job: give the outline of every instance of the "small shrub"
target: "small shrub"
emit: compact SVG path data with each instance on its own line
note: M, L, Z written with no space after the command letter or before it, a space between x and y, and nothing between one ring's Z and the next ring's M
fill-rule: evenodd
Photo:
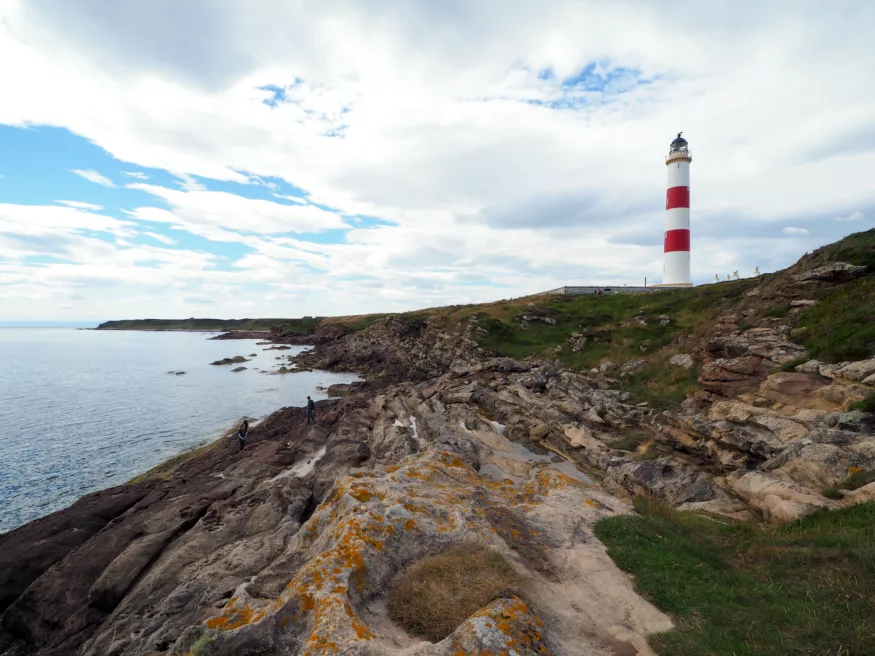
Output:
M810 359L804 356L802 357L795 358L787 362L780 366L779 371L784 372L794 372L796 366L803 364Z
M398 579L389 601L389 612L392 619L411 634L435 642L447 637L472 614L495 599L514 595L519 587L519 579L515 571L501 554L477 543L463 543L436 555L427 557L412 566Z
M761 312L759 316L763 317L782 318L786 316L790 308L789 302L781 305L766 309Z
M824 490L823 495L829 498L841 498L838 490L854 490L864 486L875 481L875 470L863 470L852 472L843 480L831 487Z
M875 393L872 393L863 399L855 402L850 405L850 409L871 413L875 413Z
M215 635L206 635L201 637L193 644L190 652L191 656L210 656L213 652L213 644L215 640Z

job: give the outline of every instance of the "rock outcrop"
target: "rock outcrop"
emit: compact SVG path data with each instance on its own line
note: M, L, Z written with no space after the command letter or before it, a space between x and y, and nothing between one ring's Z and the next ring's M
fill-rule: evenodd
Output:
M226 358L212 362L211 365L221 366L224 365L238 364L249 361L247 358L238 355L230 358Z
M607 491L593 478L528 438L530 430L541 425L543 445L578 427L583 445L605 433L583 428L587 423L620 429L630 421L620 393L597 389L580 377L497 358L482 361L430 381L363 387L339 401L319 402L316 426L306 426L302 409L282 409L253 429L242 453L230 438L172 471L87 497L78 505L2 537L0 571L12 573L38 535L43 555L33 560L31 572L12 580L1 622L0 654L117 656L123 654L188 654L196 644L209 644L212 655L262 653L458 654L507 649L522 654L612 654L619 643L631 654L651 654L644 636L671 628L671 621L635 593L628 576L615 567L590 530L600 517L631 512L628 500ZM385 603L396 575L416 560L467 540L481 541L504 554L521 574L527 603L514 598L499 600L476 613L439 644L412 639L388 619ZM105 507L89 533L74 537L64 528ZM488 408L505 423L484 416Z
M447 325L392 314L359 331L340 324L322 324L307 338L316 347L294 357L295 369L279 368L282 373L320 368L360 373L368 382L329 388L333 399L318 403L316 425L305 424L304 409L282 408L253 429L243 452L229 437L201 454L120 487L89 495L70 508L0 537L0 656L186 656L207 650L213 656L329 653L424 656L466 654L651 655L645 636L672 628L671 620L635 593L631 581L613 563L590 529L601 517L631 513L630 495L648 495L684 510L715 513L736 519L776 522L875 498L875 483L826 499L823 489L839 487L849 474L875 468L875 416L850 407L875 391L875 359L829 364L810 359L794 338L793 314L815 306L811 295L865 275L865 267L819 261L745 287L739 302L713 313L707 326L657 359L606 361L582 375L545 360L498 357L481 347L483 315ZM386 604L398 574L420 559L472 540L487 545L511 562L522 583L522 594L495 600L466 619L446 638L434 644L410 637L390 620ZM679 406L660 413L622 389L659 365L680 377L701 364L698 388ZM582 321L558 346L578 354L598 340ZM541 323L561 327L550 308L530 304L517 315L518 325ZM640 314L631 321L640 326L667 325L684 317ZM277 343L295 343L301 336L274 330ZM241 356L213 364L246 362Z

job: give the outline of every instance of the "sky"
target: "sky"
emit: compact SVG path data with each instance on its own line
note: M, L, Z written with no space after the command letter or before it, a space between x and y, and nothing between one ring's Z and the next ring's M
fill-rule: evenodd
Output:
M681 129L691 148L692 273L697 284L737 271L742 277L786 267L806 252L875 224L875 2L744 1L412 0L0 0L0 322L89 321L152 317L285 317L386 312L517 297L566 285L638 285L660 281L666 181L664 155Z

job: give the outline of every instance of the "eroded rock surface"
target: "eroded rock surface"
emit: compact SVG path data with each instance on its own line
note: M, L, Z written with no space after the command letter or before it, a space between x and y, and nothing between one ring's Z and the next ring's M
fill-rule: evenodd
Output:
M198 641L210 641L212 654L455 654L459 653L610 654L618 640L640 654L650 654L645 635L671 628L670 620L635 593L629 577L616 568L590 529L601 516L632 512L619 487L612 493L570 462L530 440L529 429L544 425L543 445L577 428L584 441L634 424L647 412L624 405L622 393L600 389L582 377L503 359L482 359L423 383L360 386L343 399L319 403L317 425L307 427L302 409L282 409L253 430L242 453L230 439L170 474L91 496L96 499L128 494L96 531L73 549L48 529L36 532L58 542L56 564L41 559L31 581L23 581L2 618L0 653L54 655L187 654ZM389 620L385 603L395 577L416 560L472 538L503 552L523 577L522 597L500 600L476 613L437 645L411 638ZM21 531L4 536L0 559L6 572L10 550L34 537ZM21 530L55 526L69 509Z

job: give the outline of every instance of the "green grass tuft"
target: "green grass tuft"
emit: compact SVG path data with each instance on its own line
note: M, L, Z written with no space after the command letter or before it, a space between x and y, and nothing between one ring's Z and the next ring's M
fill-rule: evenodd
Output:
M875 391L863 399L855 402L850 405L850 410L858 410L870 413L875 413Z
M806 356L795 358L785 363L779 367L779 372L794 372L796 367L809 361L810 358Z
M190 652L191 656L210 656L213 652L213 644L215 641L215 635L206 635L199 638L192 646Z
M864 486L875 481L875 470L861 470L850 473L846 478L835 485L823 491L823 495L829 498L837 499L841 497L838 490L854 490Z
M797 340L805 347L811 358L832 362L865 359L875 355L875 276L867 276L827 291L821 295L819 305L801 310L799 315Z
M595 531L618 566L634 574L637 589L676 620L677 630L651 637L650 643L658 654L676 656L730 655L735 656L864 656L872 653L875 642L875 502L836 511L822 511L798 521L771 528L757 528L729 521L721 522L691 513L682 513L655 503L638 500L635 506L642 515L611 517L596 523Z

